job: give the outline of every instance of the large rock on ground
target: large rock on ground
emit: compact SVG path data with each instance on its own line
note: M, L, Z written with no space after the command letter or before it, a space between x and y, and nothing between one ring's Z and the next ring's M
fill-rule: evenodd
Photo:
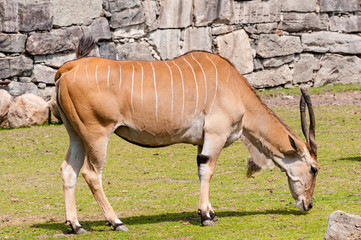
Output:
M9 108L13 100L13 97L6 91L2 89L0 89L0 126L2 126L2 124L6 118Z
M339 210L334 212L329 216L328 222L328 226L326 232L324 236L324 240L357 240L361 239L361 216L359 215L353 215Z
M42 98L32 94L25 94L18 97L14 100L9 108L8 115L8 119L9 127L12 128L42 124L46 123L48 119L49 111L48 105Z
M253 61L252 50L250 45L250 41L246 32L242 29L228 34L217 37L217 41L219 53L221 56L229 60L236 68L241 74L249 73L253 71Z

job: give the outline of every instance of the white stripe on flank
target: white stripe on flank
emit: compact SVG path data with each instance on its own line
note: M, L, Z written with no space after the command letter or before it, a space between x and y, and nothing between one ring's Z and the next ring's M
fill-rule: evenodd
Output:
M208 59L213 65L215 69L216 73L216 80L215 84L216 84L215 88L215 92L214 96L210 109L209 113L211 112L215 101L217 95L218 83L218 72L217 67L213 61L208 57L208 53L206 56Z
M96 65L95 78L95 79L97 86L98 91L100 94L100 88L99 87L97 73L98 69L98 65Z
M199 61L194 58L193 53L191 53L192 58L195 60L200 67L202 71L204 77L205 85L205 96L204 107L206 106L207 98L207 81L206 76L204 70Z
M170 67L166 61L163 62L167 65L167 66L169 70L171 78L171 118L173 114L173 105L174 97L173 82L173 76L172 71Z
M119 65L119 76L120 74L119 81L119 90L121 88L122 80L122 72L121 65Z
M74 81L76 81L76 77L77 71L79 67L79 66L78 64L74 72Z
M193 68L189 62L183 57L182 57L184 61L188 64L192 71L194 78L196 90L196 102L194 114L196 114L198 106L198 86L196 76Z
M109 92L109 85L110 71L110 67L108 64L108 68L107 81L107 86Z
M181 76L182 90L182 111L181 115L183 118L185 103L185 93L184 84L183 75L181 70L179 66L173 61L172 61L174 65L178 68L179 71Z
M143 105L143 84L144 74L143 67L141 63L137 62L137 64L141 66L141 105Z
M90 88L90 84L88 72L88 64L87 62L85 67L86 71L86 76L88 83L88 84Z
M152 69L153 73L154 87L155 92L156 106L156 110L155 115L156 117L156 121L158 121L158 97L157 92L156 81L155 70L152 62L150 62Z
M133 98L134 84L134 66L132 63L132 78L131 93L131 104L132 112L134 112Z

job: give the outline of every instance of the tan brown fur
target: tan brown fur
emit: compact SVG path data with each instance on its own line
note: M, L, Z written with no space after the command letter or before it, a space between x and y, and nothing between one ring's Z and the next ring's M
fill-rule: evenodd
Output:
M84 41L78 48L78 55L84 58L65 63L58 71L55 78L57 89L57 103L60 114L71 140L68 153L62 165L62 172L67 221L69 221L73 229L81 230L77 219L75 203L75 184L80 169L106 219L117 230L128 230L118 218L107 200L101 185L101 173L105 160L107 145L111 134L114 133L131 142L142 146L157 147L180 143L186 143L198 145L198 174L201 185L199 207L202 225L213 226L216 218L209 200L209 185L217 159L222 149L241 138L249 150L251 157L248 168L248 175L262 168L266 168L275 165L279 166L288 176L291 191L297 198L298 206L307 211L312 198L314 183L308 191L307 199L302 199L302 207L299 203L301 196L297 181L305 181L298 176L298 171L308 171L310 166L318 166L310 156L306 144L299 138L263 104L248 83L227 60L215 54L194 51L177 58L165 61L118 61L93 57L84 57L91 49L91 41ZM314 177L302 174L307 177L305 186L314 181Z

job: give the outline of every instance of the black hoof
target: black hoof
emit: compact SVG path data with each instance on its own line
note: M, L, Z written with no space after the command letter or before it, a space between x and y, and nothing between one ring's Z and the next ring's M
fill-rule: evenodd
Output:
M214 222L218 222L219 220L217 216L214 216L211 220Z
M130 230L122 223L120 224L118 224L114 226L114 231L122 232L121 231L127 232Z
M80 226L77 226L76 224L75 229L73 226L69 220L65 222L65 223L66 226L70 226L72 230L73 233L76 234L82 234L89 233Z
M218 222L219 220L217 216L216 216L214 212L210 212L210 217L213 222Z

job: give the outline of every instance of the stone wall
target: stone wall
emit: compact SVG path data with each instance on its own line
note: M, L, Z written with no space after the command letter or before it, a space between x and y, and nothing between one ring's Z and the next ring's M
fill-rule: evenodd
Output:
M280 87L290 87L307 84L317 86L333 83L361 82L361 13L360 0L178 0L2 0L0 4L0 86L14 97L27 93L32 93L48 100L54 90L54 76L57 69L65 62L76 58L73 52L74 44L83 33L92 35L98 42L92 55L121 60L129 59L144 60L161 60L173 58L192 50L203 50L218 53L231 61L240 73L244 74L250 83L257 88Z

